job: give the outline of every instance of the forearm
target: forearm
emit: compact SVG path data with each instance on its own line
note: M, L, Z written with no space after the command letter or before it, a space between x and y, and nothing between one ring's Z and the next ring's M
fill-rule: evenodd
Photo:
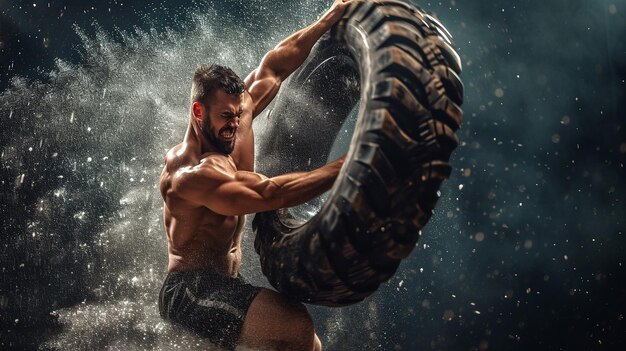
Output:
M306 60L312 48L322 35L332 27L336 21L331 12L327 12L310 25L289 36L278 44L268 55L273 55L275 59L271 61L270 67L283 81L292 73Z
M315 170L308 172L299 172L286 174L274 177L268 180L273 184L270 191L265 195L270 202L276 201L280 203L280 207L291 207L308 201L322 194L331 188L340 170L344 160L342 159L336 161Z

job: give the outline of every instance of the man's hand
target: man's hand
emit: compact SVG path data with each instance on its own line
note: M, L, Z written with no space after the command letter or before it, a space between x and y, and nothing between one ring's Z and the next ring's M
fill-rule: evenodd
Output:
M346 9L351 3L356 2L361 2L364 0L335 0L333 4L332 4L330 8L322 18L326 17L328 21L333 24L340 20L344 14Z

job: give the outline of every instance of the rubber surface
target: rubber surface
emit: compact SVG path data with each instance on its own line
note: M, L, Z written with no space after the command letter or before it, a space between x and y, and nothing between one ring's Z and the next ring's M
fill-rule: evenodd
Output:
M283 293L304 302L329 306L342 306L360 301L372 293L394 274L401 260L410 254L439 197L440 184L450 176L449 156L458 143L455 132L461 125L463 89L459 76L461 69L460 59L452 47L450 34L435 18L412 6L399 1L353 3L341 21L320 39L307 60L283 86L270 115L271 129L259 149L259 171L271 176L289 171L313 169L326 163L329 151L342 123L360 97L359 115L346 161L329 196L318 213L306 222L296 219L287 209L257 214L252 224L256 234L255 248L260 255L263 272L274 287Z

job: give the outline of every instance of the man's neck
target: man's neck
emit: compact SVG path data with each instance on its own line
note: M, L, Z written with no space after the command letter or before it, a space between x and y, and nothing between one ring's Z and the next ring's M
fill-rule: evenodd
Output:
M205 153L212 152L216 152L217 150L202 134L199 126L190 120L188 126L183 142L186 148L191 150L199 156Z

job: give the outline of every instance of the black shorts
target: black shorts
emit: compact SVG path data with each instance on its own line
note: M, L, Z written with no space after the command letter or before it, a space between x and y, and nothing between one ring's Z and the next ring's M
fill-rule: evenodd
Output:
M181 271L168 273L159 296L159 310L162 318L176 324L181 325L201 335L220 347L230 350L234 350L242 329L246 314L249 307L261 288L250 285L240 275L236 278L229 277L206 271Z

